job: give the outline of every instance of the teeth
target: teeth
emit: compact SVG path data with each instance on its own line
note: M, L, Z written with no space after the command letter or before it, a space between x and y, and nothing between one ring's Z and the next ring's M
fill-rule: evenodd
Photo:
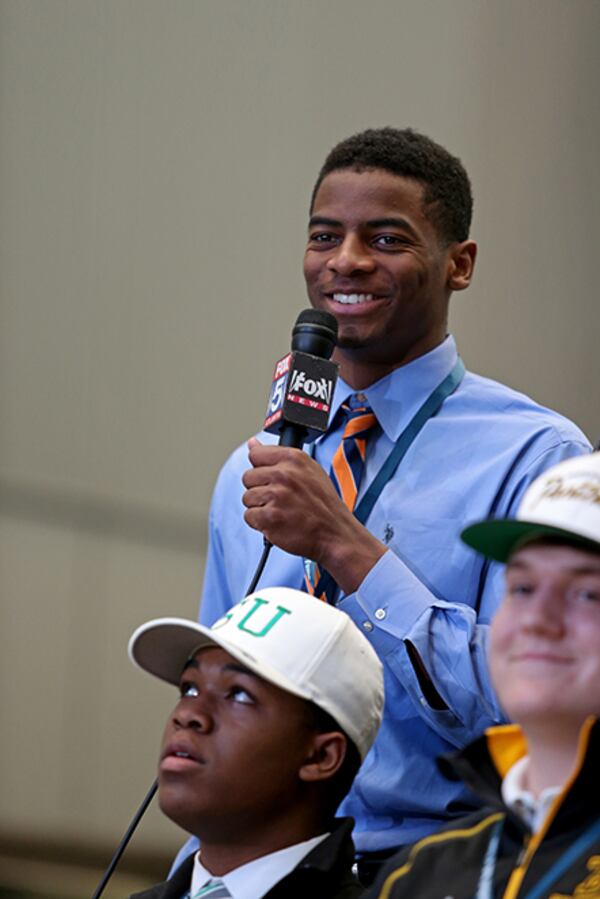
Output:
M183 752L179 751L175 753L176 758L177 757L186 758L190 758L189 754L187 752Z
M351 294L341 293L333 293L333 299L337 302L343 304L351 305L373 301L374 297L373 294L359 294L355 293Z

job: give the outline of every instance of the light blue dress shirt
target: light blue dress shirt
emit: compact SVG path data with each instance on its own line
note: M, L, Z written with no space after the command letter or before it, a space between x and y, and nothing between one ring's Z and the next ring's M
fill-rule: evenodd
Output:
M526 487L544 470L566 458L590 451L589 443L579 429L563 417L503 385L468 372L460 385L420 432L380 496L366 525L389 548L353 594L340 596L337 606L347 612L370 640L384 663L386 699L382 729L339 813L356 818L354 840L359 851L374 851L409 844L440 827L447 819L476 805L462 784L447 782L436 768L435 757L462 746L503 719L486 672L485 651L489 623L503 593L502 566L488 562L462 543L459 536L465 525L484 518L514 516ZM210 538L200 618L210 625L244 595L262 551L262 535L248 527L243 520L241 475L249 466L245 444L233 453L219 475L210 510ZM434 350L395 371L363 391L382 428L367 443L366 467L359 495L360 499L416 411L454 366L458 355L452 336ZM303 560L274 548L258 586L282 585L303 589ZM316 459L327 472L344 429L338 407L354 391L342 381L337 382L330 429L312 448ZM446 709L433 709L426 700L406 648L407 641L414 645ZM270 434L258 438L273 443Z

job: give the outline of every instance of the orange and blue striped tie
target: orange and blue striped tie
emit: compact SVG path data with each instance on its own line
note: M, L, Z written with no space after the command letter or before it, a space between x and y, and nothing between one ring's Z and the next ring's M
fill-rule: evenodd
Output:
M330 477L339 495L350 511L354 510L365 463L366 445L368 433L377 425L377 420L370 407L353 395L340 407L347 415L341 442L333 457L330 472ZM337 585L327 572L321 571L316 563L305 559L305 581L308 592L322 600L332 602Z

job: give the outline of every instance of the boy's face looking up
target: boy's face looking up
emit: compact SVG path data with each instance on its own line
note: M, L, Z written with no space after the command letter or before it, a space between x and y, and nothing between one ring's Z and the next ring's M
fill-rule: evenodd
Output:
M502 706L511 719L527 727L543 727L561 737L567 733L577 733L587 715L600 715L600 555L574 546L541 542L526 546L511 555L506 570L506 595L491 625L490 664L492 678Z
M316 733L306 701L286 692L256 675L221 648L213 647L201 650L186 665L181 677L179 701L167 722L162 743L159 768L159 800L162 811L184 829L200 837L202 841L233 841L269 823L269 827L294 815L307 782L321 779L324 758L327 754L327 735ZM333 771L340 765L332 758Z

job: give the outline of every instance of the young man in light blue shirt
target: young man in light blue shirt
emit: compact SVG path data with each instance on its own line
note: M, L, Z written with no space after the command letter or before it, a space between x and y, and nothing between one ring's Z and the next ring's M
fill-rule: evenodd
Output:
M316 563L332 577L328 598L353 619L379 653L386 673L386 707L381 732L343 808L356 819L355 839L365 882L382 856L433 831L451 817L467 811L472 800L460 784L445 782L434 765L436 756L461 746L502 717L484 664L488 625L502 594L501 567L473 555L459 542L460 531L473 519L514 514L526 488L541 472L562 459L590 451L586 437L568 420L507 387L465 371L447 327L450 295L471 285L477 246L469 236L472 202L469 179L460 161L428 138L412 130L369 130L340 143L328 156L313 191L304 269L310 303L336 316L340 335L334 357L341 367L328 430L308 452L274 445L274 438L262 434L234 452L220 473L211 505L209 547L200 616L210 624L243 595L261 553L263 534L275 545L260 584L285 584L300 589ZM337 494L328 473L342 444L348 404L367 406L378 421L368 434L356 505L351 512Z

